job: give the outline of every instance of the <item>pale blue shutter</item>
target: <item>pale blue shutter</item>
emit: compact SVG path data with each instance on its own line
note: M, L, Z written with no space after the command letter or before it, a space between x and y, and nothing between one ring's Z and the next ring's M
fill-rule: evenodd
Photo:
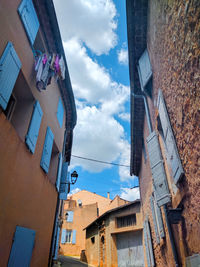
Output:
M8 263L8 267L25 267L30 266L31 256L32 258L32 252L34 244L35 236L35 232L34 230L18 226L17 225L16 230L14 235L14 239Z
M73 230L72 240L72 244L75 244L76 242L76 230Z
M152 174L153 178L153 182L156 198L157 204L158 202L159 207L171 201L171 197L169 192L167 180L165 171L162 158L160 147L157 134L156 134L154 130L147 138L147 143L149 158Z
M54 260L57 259L58 256L59 244L60 231L60 227L58 227L57 230L56 240L55 249L54 257L53 258Z
M61 244L65 244L66 242L66 229L63 229L62 231L61 240Z
M65 200L67 199L68 187L68 162L64 162L62 166L61 181L60 186L59 197L61 200Z
M46 173L48 173L51 157L52 150L53 144L54 136L50 128L51 127L47 127L46 135L44 144L42 156L40 164L43 169Z
M154 201L155 205L155 210L157 217L158 229L160 237L163 238L165 237L165 233L163 223L162 215L160 207L158 207L157 203L154 199L155 203Z
M43 114L41 107L38 101L36 101L34 105L34 108L31 120L29 127L28 132L26 136L26 140L25 140L28 147L32 153L34 153L36 144L37 142L39 131Z
M67 222L73 222L73 218L74 212L72 211L67 211L68 215L67 218Z
M18 11L22 21L31 45L33 45L39 28L39 22L32 0L22 0L22 1L18 9Z
M16 81L21 67L21 63L19 58L11 42L8 42L8 43L0 59L0 103L1 107L5 110L6 108L11 95Z
M63 156L62 158L62 153L59 154L59 159L57 173L56 187L58 192L59 192L60 185L61 179L62 166Z
M147 218L144 222L144 226L143 228L144 234L145 248L147 259L147 261L148 267L153 267L155 266L153 250L152 242L151 238L151 234L149 224L149 222Z
M171 126L167 110L163 96L162 92L163 91L159 90L158 97L157 106L159 111L159 115L163 131L164 139L167 152L167 159L171 167L174 180L176 184L184 174L184 172L179 155L175 140Z
M160 244L160 240L158 228L156 216L155 210L153 197L151 195L150 200L150 201L152 213L153 220L155 233L156 236L156 240L157 244Z
M57 110L57 117L59 124L59 125L61 129L63 124L64 110L61 98L59 98L59 100Z
M142 55L139 60L138 71L141 85L142 89L145 87L152 75L152 70L150 61L147 49L146 49Z

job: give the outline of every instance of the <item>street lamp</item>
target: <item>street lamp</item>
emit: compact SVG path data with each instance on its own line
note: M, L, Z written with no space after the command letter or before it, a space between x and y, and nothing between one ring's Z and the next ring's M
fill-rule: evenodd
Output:
M78 176L77 172L75 171L74 170L72 174L71 172L71 184L75 184L77 180Z

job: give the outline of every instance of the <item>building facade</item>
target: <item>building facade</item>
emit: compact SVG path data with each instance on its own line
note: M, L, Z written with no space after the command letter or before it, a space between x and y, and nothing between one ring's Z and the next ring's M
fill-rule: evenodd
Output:
M14 0L16 1L1 1L0 8L1 23L0 28L1 35L0 42L0 204L0 266L47 266L51 256L55 254L57 236L59 227L57 222L60 203L60 199L66 199L67 191L66 176L62 169L70 164L73 129L76 123L76 110L68 70L54 8L52 1Z
M63 217L62 234L60 244L60 254L75 256L77 256L84 260L85 255L84 252L85 250L86 232L84 228L101 215L106 211L125 204L130 202L125 200L124 200L117 196L111 201L110 197L109 192L107 198L106 198L95 193L90 192L86 190L82 190L70 196L65 202L64 200Z
M89 264L96 266L103 266L108 267L113 266L136 266L140 267L144 266L144 260L142 240L142 214L140 208L140 200L135 201L130 203L107 211L89 225L86 228L86 244L85 261Z
M198 209L200 198L199 178L200 174L199 148L200 120L199 112L200 94L199 87L200 83L199 58L200 53L199 40L199 23L200 6L199 1L161 1L153 0L133 1L127 0L127 23L130 79L131 88L131 174L139 177L144 229L143 241L145 249L145 266L198 266L200 262L200 245L199 241L200 233L200 223Z

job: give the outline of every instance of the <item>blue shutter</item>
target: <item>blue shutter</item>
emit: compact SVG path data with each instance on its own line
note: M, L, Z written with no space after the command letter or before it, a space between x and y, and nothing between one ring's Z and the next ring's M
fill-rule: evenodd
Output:
M62 153L59 154L59 159L57 173L56 187L58 192L59 192L61 177L62 166L63 156L62 158Z
M41 122L43 114L41 107L38 101L35 102L35 103L33 112L31 121L29 127L28 132L26 136L26 143L31 152L34 153L36 144L39 132Z
M151 169L153 178L153 183L155 192L156 200L159 206L159 207L171 201L171 197L169 191L167 180L163 163L160 147L157 134L156 134L154 130L147 138L147 144Z
M72 211L67 211L68 215L67 220L67 222L73 222L73 218L74 212Z
M58 256L59 244L60 231L60 227L58 227L57 230L56 240L55 251L53 259L56 260Z
M76 230L73 230L72 240L72 244L75 244L76 242Z
M63 229L62 231L61 240L61 244L65 244L66 242L66 229Z
M61 181L60 186L59 197L61 200L65 200L67 199L68 187L68 162L64 162L62 166Z
M31 45L33 45L39 28L39 23L38 19L32 0L22 0L22 1L18 9L18 11L22 21Z
M159 208L156 201L154 202L155 204L155 210L157 218L158 228L159 234L161 238L164 238L165 237L165 233L163 223L162 215L160 207Z
M59 124L59 125L61 129L63 124L64 110L61 98L59 98L59 100L57 110L57 117Z
M167 110L163 96L162 92L163 91L159 90L158 97L157 106L159 111L159 115L163 131L164 139L167 152L167 159L169 164L170 164L172 171L173 179L174 177L174 182L177 183L181 178L184 174L184 172L179 155L175 140L171 126Z
M5 110L6 108L16 81L21 67L21 63L19 57L18 57L14 48L11 42L8 42L8 43L0 59L0 103L1 107Z
M152 70L150 61L147 49L146 49L142 55L139 60L138 70L141 86L143 90L144 88L148 82L152 75Z
M154 201L152 195L150 198L150 201L152 213L153 220L155 233L156 236L156 240L157 244L160 244L160 239L159 235L157 222L155 210Z
M47 127L46 135L44 144L42 156L40 164L43 169L47 174L48 172L51 158L52 148L53 144L54 136L50 128L51 127Z
M144 220L144 225L143 229L144 233L145 249L147 258L148 267L154 267L155 265L153 250L152 242L151 238L151 234L149 224L148 218L146 218L145 222Z
M35 231L30 229L18 226L17 225L14 237L14 239L8 263L8 267L25 267L30 266L30 264L35 237Z

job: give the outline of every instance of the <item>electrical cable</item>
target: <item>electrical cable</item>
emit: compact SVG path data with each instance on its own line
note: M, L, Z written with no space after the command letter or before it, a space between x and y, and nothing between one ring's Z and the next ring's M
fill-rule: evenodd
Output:
M131 166L127 165L119 164L110 162L102 161L94 159L83 157L75 155L70 155L76 158L78 158L86 160L95 162L99 163L112 165L116 166L127 167L129 168Z

